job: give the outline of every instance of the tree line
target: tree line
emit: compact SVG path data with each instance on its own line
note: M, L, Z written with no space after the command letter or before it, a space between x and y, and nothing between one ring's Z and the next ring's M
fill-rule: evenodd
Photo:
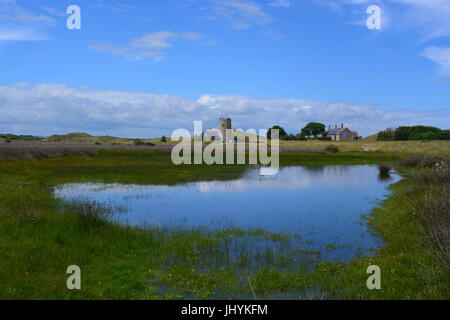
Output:
M395 129L391 128L381 131L377 135L377 141L413 140L450 140L450 130L442 130L438 128L429 126L419 126L402 126Z
M314 122L310 122L303 128L302 128L300 133L294 134L288 134L283 128L278 125L275 125L267 131L267 138L271 140L271 129L279 129L279 140L305 140L309 139L328 140L332 139L329 137L324 137L323 135L325 132L325 125L321 123Z

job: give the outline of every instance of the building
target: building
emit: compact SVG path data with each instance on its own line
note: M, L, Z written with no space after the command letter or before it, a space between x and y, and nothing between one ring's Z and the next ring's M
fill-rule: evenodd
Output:
M228 129L232 130L231 122L231 118L220 118L219 125L219 129L211 129L211 128L203 132L203 140L210 141L224 141L226 138L226 130ZM231 140L226 142L233 142L233 138Z
M228 129L232 129L231 122L231 118L220 118L219 130L220 130L222 135L222 139L223 141L226 137L226 130Z
M336 124L335 128L331 128L331 126L328 126L328 130L325 132L323 136L327 137L331 137L332 142L333 141L351 141L360 140L363 138L359 136L357 131L353 131L347 128L343 128L345 127L342 123L340 129Z

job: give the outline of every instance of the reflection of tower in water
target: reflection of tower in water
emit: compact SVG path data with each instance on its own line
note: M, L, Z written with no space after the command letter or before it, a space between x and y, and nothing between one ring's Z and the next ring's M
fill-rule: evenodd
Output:
M343 177L344 175L348 170L349 169L348 166L342 165L336 165L334 166L330 166L329 165L328 170L334 173L334 176L339 177Z

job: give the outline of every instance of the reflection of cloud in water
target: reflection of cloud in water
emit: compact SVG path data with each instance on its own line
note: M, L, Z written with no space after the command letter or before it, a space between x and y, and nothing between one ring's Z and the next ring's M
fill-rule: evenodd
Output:
M262 176L258 167L252 167L239 179L231 181L208 181L188 183L170 186L164 185L149 185L82 183L66 184L56 187L54 193L57 198L69 201L82 198L112 205L118 213L112 219L118 223L135 226L156 226L180 228L203 227L213 230L234 226L245 230L257 228L272 232L278 232L301 235L305 241L313 241L312 248L322 248L329 243L351 247L348 252L348 257L353 256L354 244L363 249L377 247L377 239L367 233L365 225L361 223L360 215L369 213L375 202L383 196L387 184L398 180L398 175L392 175L393 180L387 182L378 180L378 169L374 166L352 166L282 167L275 176Z
M260 175L258 170L253 170L249 171L246 176L238 180L226 181L207 181L195 183L200 192L241 192L258 189L273 190L285 189L290 190L326 187L361 187L365 185L372 184L378 174L377 170L367 170L367 166L312 166L310 167L291 167L281 168L277 174L272 176Z
M367 166L347 166L344 165L340 166L329 166L289 167L281 168L276 175L261 175L259 170L253 169L248 170L242 178L229 181L206 181L183 184L183 188L191 188L203 193L214 192L244 192L252 190L299 190L311 188L342 187L349 188L362 187L365 185L373 184L374 179L378 179L378 169L368 170ZM136 195L137 194L143 195L158 192L170 193L180 189L180 185L169 186L165 185L107 184L88 183L84 184L74 183L65 185L55 189L55 196L63 198L75 192L80 192L84 194L103 192L110 194Z

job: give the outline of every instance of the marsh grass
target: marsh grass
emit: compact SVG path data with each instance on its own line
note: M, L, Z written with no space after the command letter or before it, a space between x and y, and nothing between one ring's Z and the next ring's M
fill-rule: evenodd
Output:
M418 202L413 200L415 210L424 228L426 235L424 243L427 251L435 255L446 270L450 273L450 220L449 216L450 208L450 182L445 185L440 187L436 187L426 192L422 201Z
M36 142L37 143L30 143L25 145L21 143L11 143L6 147L2 147L0 144L0 161L5 160L23 160L42 159L62 157L81 156L94 156L98 154L96 150L80 147L75 147L65 146L64 144L56 145L44 144Z
M415 156L408 157L399 161L396 166L403 167L414 167L427 168L431 168L435 167L437 163L441 163L443 160L443 158L439 156L421 155L413 155Z
M424 231L424 246L425 250L435 257L447 272L450 273L450 169L447 161L443 160L434 164L434 167L426 169L414 175L415 183L411 188L408 198L414 209L415 215L420 221Z
M15 194L10 198L4 201L1 206L6 214L18 219L21 222L27 223L31 223L37 221L41 216L41 209L38 200L34 199L28 194Z
M80 218L82 222L84 227L90 227L105 223L112 217L113 213L113 209L112 207L96 201L91 201L87 199L78 199L72 201L68 208L68 213L73 214Z
M413 206L407 199L407 193L419 169L405 169L408 177L392 186L393 194L369 215L369 222L374 231L383 236L386 246L373 256L364 256L344 264L320 261L320 252L310 251L306 240L283 234L273 234L258 230L247 231L230 228L212 232L204 230L185 230L165 228L137 229L118 225L105 220L104 211L91 203L77 205L77 214L61 214L61 203L52 197L53 186L69 182L168 184L207 180L226 180L240 177L248 167L238 165L218 166L186 165L174 166L170 161L170 154L145 151L125 150L101 151L94 157L87 156L0 162L0 299L110 299L253 298L275 298L434 299L449 298L442 279L434 271L440 266L422 247L423 222L412 215ZM341 152L337 154L281 154L280 162L285 165L320 164L353 164L391 162L397 159L399 155L379 152ZM65 286L67 265L79 264L83 274L81 291L68 291ZM377 263L382 269L382 290L366 290L366 267ZM21 202L24 194L31 198L25 206L36 208L39 214L37 219L22 218ZM430 183L417 190L416 198L424 195ZM442 181L441 172L434 178L426 177L427 181ZM303 267L313 265L313 270Z

